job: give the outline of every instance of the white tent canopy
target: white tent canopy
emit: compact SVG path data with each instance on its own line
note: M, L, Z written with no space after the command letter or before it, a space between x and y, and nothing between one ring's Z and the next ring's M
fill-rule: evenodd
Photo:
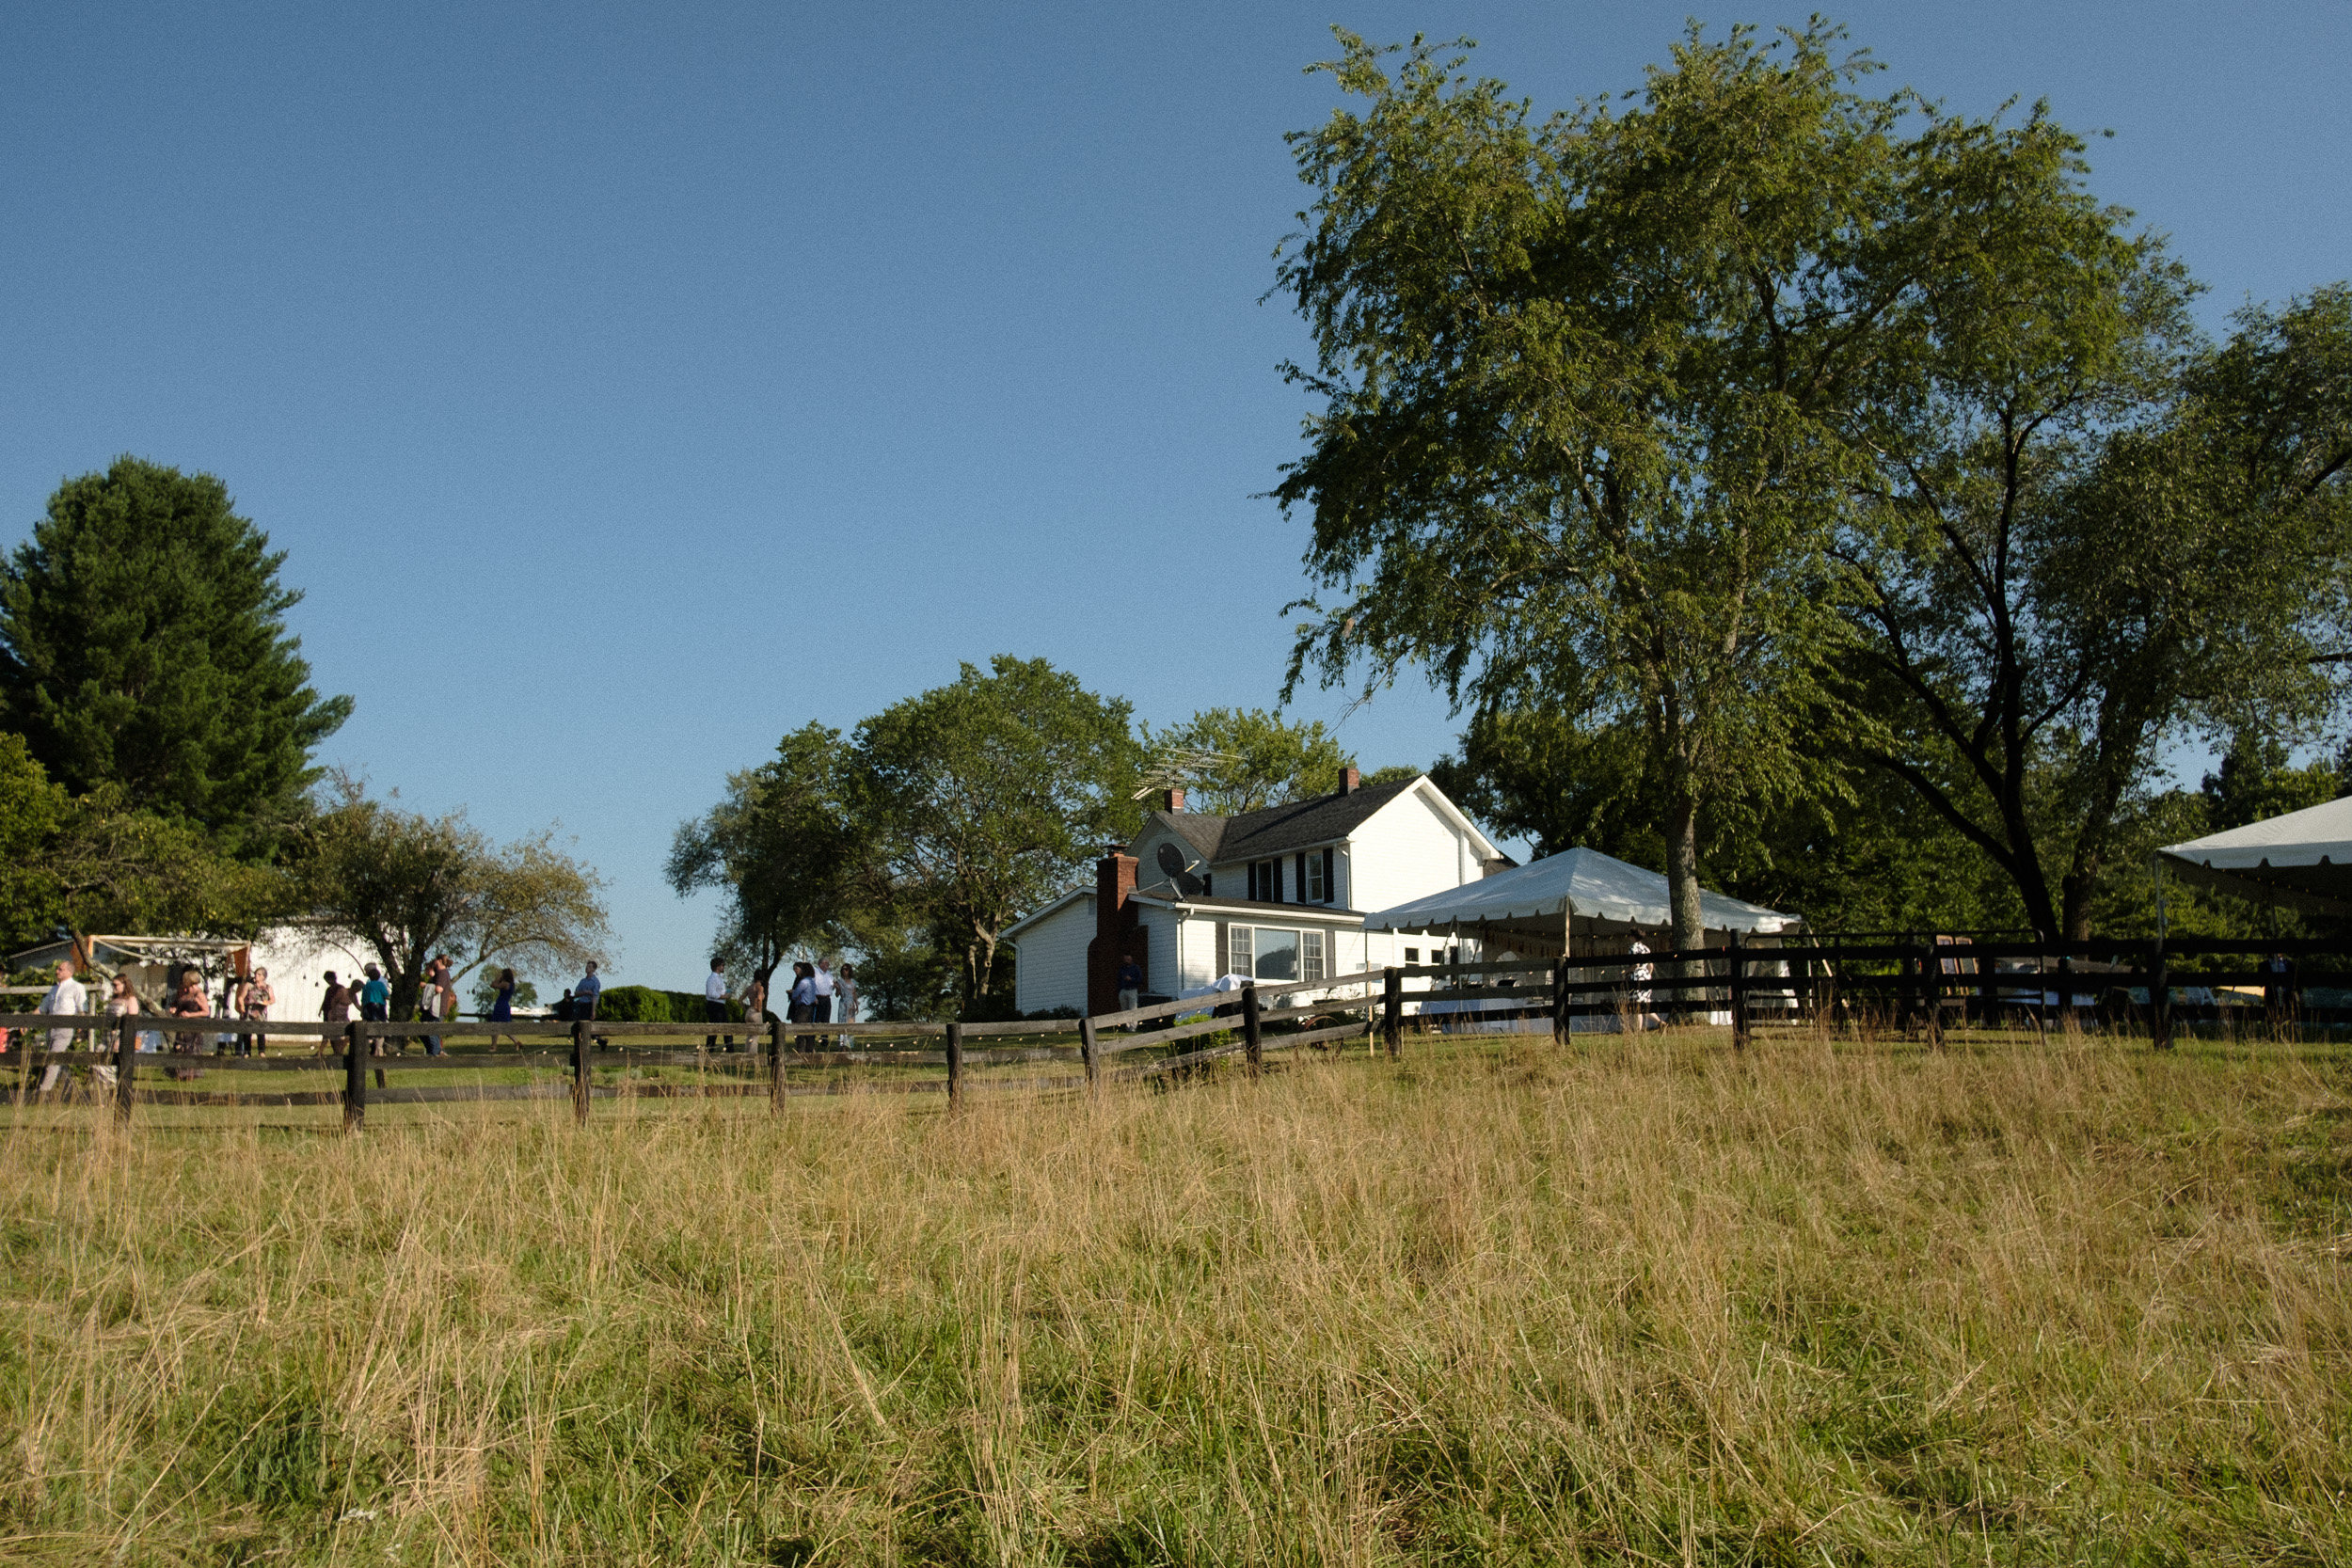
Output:
M2328 912L2352 912L2352 798L2344 798L2165 847L2158 852L2171 868L2189 879L2244 895L2266 898Z
M1670 927L1672 911L1666 877L1585 847L1579 847L1365 916L1366 931L1426 932L1490 926L1556 924L1568 915L1647 927ZM1702 920L1707 929L1767 934L1792 930L1803 924L1800 918L1714 893L1701 891Z

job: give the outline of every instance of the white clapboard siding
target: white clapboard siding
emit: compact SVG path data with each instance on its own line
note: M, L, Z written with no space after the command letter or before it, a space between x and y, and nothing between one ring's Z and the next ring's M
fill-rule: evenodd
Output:
M1382 910L1456 886L1479 875L1478 854L1466 834L1440 811L1424 787L1406 791L1393 800L1359 827L1352 837L1349 857L1353 886L1348 890L1355 909L1370 911Z
M1064 1006L1084 1011L1087 1005L1087 949L1097 929L1093 898L1078 898L1022 929L1016 937L1016 1006L1025 1014Z

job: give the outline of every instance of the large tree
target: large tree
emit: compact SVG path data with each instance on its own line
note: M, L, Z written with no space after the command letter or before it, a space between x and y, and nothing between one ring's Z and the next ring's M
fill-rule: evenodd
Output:
M1814 787L1804 740L1825 659L1846 638L1828 546L1854 458L1829 420L1886 352L1885 325L1950 245L1943 186L1963 153L2002 153L2001 134L1943 118L1906 92L1873 99L1856 88L1866 63L1834 57L1837 30L1819 23L1769 46L1744 28L1710 44L1693 30L1625 110L1604 100L1535 123L1498 81L1467 79L1417 41L1396 72L1352 34L1330 71L1365 104L1295 138L1300 173L1316 197L1279 275L1316 338L1315 367L1291 370L1322 402L1277 496L1313 514L1308 567L1334 600L1308 600L1290 671L1337 682L1360 669L1368 690L1418 665L1459 703L1550 714L1642 737L1680 943L1699 941L1699 821L1712 801L1802 799Z
M8 727L21 732L55 781L76 795L118 785L130 805L193 821L231 852L265 847L265 827L294 815L314 774L310 753L352 711L349 697L320 697L283 615L301 598L278 577L286 555L239 515L220 480L124 456L106 470L68 481L0 572L0 698Z
M774 757L755 768L730 774L724 800L677 829L665 868L667 879L681 896L705 889L719 891L725 901L713 954L750 968L764 986L787 954L811 944L839 946L850 941L850 922L877 902L882 889L866 821L858 809L859 781L841 732L814 722L783 736Z
M1330 793L1338 788L1342 771L1358 761L1319 721L1292 721L1267 710L1211 707L1162 731L1145 731L1144 741L1149 753L1148 782L1154 786L1184 788L1191 809L1220 815L1232 815Z
M995 972L999 934L1012 921L1070 883L1106 839L1124 837L1140 816L1133 796L1142 759L1126 701L1100 697L1046 661L997 656L986 673L967 663L955 682L904 700L859 725L852 742L861 804L897 910L928 925L960 962L960 987L967 1008L988 992Z
M1863 586L1848 599L1857 633L1844 724L1859 752L1903 780L2010 877L2028 920L2045 938L2088 936L2103 879L2147 810L2162 743L2187 733L2306 732L2332 713L2346 644L2341 610L2352 528L2352 294L2339 285L2279 309L2248 309L2225 345L2200 344L2185 316L2189 285L2151 239L2131 237L2081 189L2070 143L2029 179L1984 185L1979 202L2010 217L1962 265L1922 286L1911 309L1925 329L1856 415L1857 444L1875 455L1870 480L1841 548Z
M203 833L187 823L132 807L115 784L76 798L53 782L19 736L0 733L0 952L47 940L59 927L76 933L168 931L251 936L285 909L292 893L286 877L274 868L241 863L217 852Z
M548 831L499 846L457 812L431 817L368 796L353 780L338 777L329 804L305 830L300 863L309 920L319 930L357 941L374 952L391 984L394 1015L406 1017L416 1005L425 966L437 954L451 953L455 979L491 963L548 973L572 971L601 953L610 939L602 879L588 866L558 847Z

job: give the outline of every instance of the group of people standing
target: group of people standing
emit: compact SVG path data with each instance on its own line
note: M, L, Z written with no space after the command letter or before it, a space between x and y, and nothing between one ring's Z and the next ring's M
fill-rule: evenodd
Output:
M837 1010L841 1022L854 1022L859 1008L855 972L851 964L842 963L836 972L830 958L819 958L812 961L796 961L787 993L785 1022L794 1024L832 1022ZM705 985L706 1022L715 1025L733 1021L724 959L713 958ZM768 988L756 975L746 987L741 997L743 1022L753 1026L745 1035L746 1047L755 1035L757 1024L767 1017ZM720 1047L723 1037L717 1032L707 1037L707 1048ZM726 1049L736 1049L735 1036L728 1034L723 1042Z
M256 968L249 975L230 974L217 1006L206 990L202 973L191 964L180 970L160 1015L182 1020L220 1017L238 1019L248 1027L233 1036L217 1037L222 1046L233 1039L238 1055L266 1053L268 1037L254 1025L265 1022L276 998L265 968ZM50 1016L87 1016L89 1012L88 988L78 978L75 962L66 958L57 964L56 978L35 1010ZM126 974L110 975L103 1012L112 1022L149 1011ZM170 1054L188 1057L210 1054L213 1039L208 1032L183 1029L170 1034ZM72 1051L78 1031L72 1027L48 1030L48 1048L53 1054ZM66 1064L54 1062L44 1071L40 1092L46 1094L56 1088L66 1073ZM159 1031L140 1031L135 1048L143 1053L164 1049ZM117 1077L114 1067L101 1062L90 1065L96 1081L112 1086ZM174 1079L195 1079L202 1070L191 1065L175 1064L166 1070Z
M347 985L331 970L322 975L326 987L321 1008L323 1022L350 1022L356 1006L360 1022L389 1022L390 985L378 964L370 961ZM459 997L454 986L453 956L443 953L429 960L421 977L417 1018L425 1022L453 1022L459 1014ZM512 968L502 970L494 987L494 1004L485 1020L489 1022L511 1022L516 981ZM438 1033L421 1033L427 1056L444 1055L443 1037ZM375 1037L371 1053L383 1054L383 1038ZM330 1040L321 1037L317 1050L323 1054L330 1050ZM395 1048L395 1054L406 1054L406 1038L403 1037ZM592 981L596 966L591 963L589 973Z

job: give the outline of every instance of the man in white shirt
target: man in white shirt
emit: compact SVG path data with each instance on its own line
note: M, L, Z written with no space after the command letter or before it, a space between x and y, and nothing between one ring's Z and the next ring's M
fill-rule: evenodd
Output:
M52 1015L79 1015L87 1012L86 988L74 976L74 966L69 958L57 964L57 978L37 1006L36 1012ZM49 1050L53 1053L63 1053L72 1049L76 1031L69 1028L48 1031ZM52 1063L46 1069L39 1091L45 1095L54 1089L67 1070L67 1064Z
M728 990L723 959L713 957L705 988L707 1022L716 1024L729 1022ZM706 1050L713 1048L720 1044L720 1037L715 1033L706 1037ZM725 1037L725 1048L734 1050L734 1037L730 1034Z
M831 1022L833 1015L833 1002L837 990L837 982L830 967L830 958L820 958L817 960L813 983L813 1003L811 1022L821 1023Z

